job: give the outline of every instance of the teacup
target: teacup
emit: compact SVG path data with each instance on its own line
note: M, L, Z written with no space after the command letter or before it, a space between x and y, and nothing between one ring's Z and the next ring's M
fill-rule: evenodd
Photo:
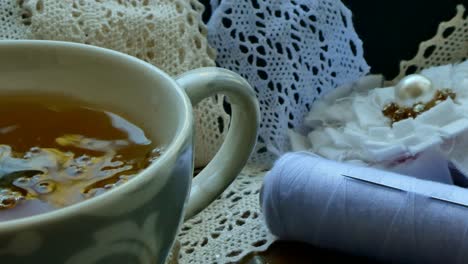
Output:
M70 206L46 213L0 223L0 263L65 263L69 264L98 263L163 263L169 252L182 221L194 215L212 202L234 179L245 164L255 144L259 118L258 104L253 91L247 82L235 73L219 68L203 68L191 71L173 79L161 70L136 58L114 51L92 46L65 42L24 40L20 41L0 41L0 95L11 92L29 91L69 95L96 105L111 105L143 124L146 132L164 147L164 152L160 158L130 181L97 197ZM194 120L192 107L203 99L217 93L226 94L232 106L232 120L226 139L217 154L204 170L193 179Z

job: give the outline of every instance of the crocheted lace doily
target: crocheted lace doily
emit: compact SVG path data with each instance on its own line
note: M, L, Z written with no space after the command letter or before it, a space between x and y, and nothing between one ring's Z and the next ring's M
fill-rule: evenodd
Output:
M201 213L184 223L179 238L181 249L179 253L179 263L229 263L236 262L249 253L263 251L276 239L269 232L264 222L260 209L259 198L260 187L261 188L265 171L257 168L246 168L229 188L222 196Z
M233 0L225 0L220 3L213 1L216 8L208 24L208 41L218 52L217 63L221 66L237 72L249 81L255 87L259 101L262 115L257 150L251 161L262 164L270 164L273 159L289 149L289 142L287 136L287 127L293 127L301 131L303 118L316 98L339 85L354 80L367 72L369 68L363 58L362 44L353 28L350 11L339 1L313 1L295 0L291 1L271 0L245 1Z
M456 15L449 21L440 23L436 34L432 39L425 41L420 44L419 49L415 57L410 60L400 62L400 72L393 80L388 83L390 85L394 84L406 75L420 71L425 68L459 62L468 59L468 16L466 8L462 5L458 5Z
M1 0L0 5L0 39L40 39L70 41L95 45L123 52L139 58L157 66L171 75L175 76L191 69L207 66L214 66L215 51L208 46L206 37L207 29L201 20L201 14L205 7L196 0L111 0L107 1L81 0L58 1L54 0ZM223 105L224 96L218 96L204 100L197 107L196 166L205 166L217 150L224 138L225 130L229 125L229 117L224 110Z

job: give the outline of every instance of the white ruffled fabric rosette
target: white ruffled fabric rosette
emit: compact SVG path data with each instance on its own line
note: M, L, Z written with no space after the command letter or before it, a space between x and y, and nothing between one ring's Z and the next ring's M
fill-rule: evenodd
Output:
M468 159L465 151L468 147L468 61L458 64L435 67L424 70L418 75L413 75L403 79L396 86L381 88L372 88L381 85L381 76L368 76L349 86L336 89L314 104L304 122L313 130L305 137L290 130L291 144L295 150L308 150L329 159L381 168L421 178L448 183L453 183L447 167L449 161L466 176L468 169ZM432 99L437 90L449 89L457 95L453 100L449 97L413 118L407 118L393 123L384 114L382 110L392 102L402 106L413 107L420 102L425 103Z

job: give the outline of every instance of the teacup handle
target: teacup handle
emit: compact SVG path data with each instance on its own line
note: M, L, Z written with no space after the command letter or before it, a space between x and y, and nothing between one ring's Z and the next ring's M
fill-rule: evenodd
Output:
M256 141L260 115L258 103L255 94L253 90L246 80L234 72L220 68L210 67L193 70L183 74L176 78L177 83L183 88L190 99L193 106L200 102L203 99L216 94L223 94L228 97L231 104L232 114L230 126L225 140L217 153L205 168L193 179L191 191L185 214L185 220L190 218L205 208L221 194L236 177L244 167L255 145Z

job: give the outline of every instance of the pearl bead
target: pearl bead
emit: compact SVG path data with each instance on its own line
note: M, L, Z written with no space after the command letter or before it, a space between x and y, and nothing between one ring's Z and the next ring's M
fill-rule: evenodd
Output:
M405 77L396 85L394 89L395 95L395 100L397 104L410 107L416 103L426 103L432 99L436 91L431 81L427 78L421 75L417 74L413 74Z

